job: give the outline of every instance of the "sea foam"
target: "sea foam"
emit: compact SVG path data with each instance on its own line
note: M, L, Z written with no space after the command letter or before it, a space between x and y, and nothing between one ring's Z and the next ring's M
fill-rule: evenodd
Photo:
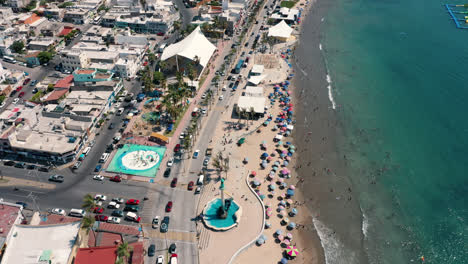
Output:
M316 230L321 242L322 248L324 249L325 259L326 264L341 264L345 263L350 264L357 264L356 262L355 253L345 248L336 235L335 232L320 221L314 218L313 221Z

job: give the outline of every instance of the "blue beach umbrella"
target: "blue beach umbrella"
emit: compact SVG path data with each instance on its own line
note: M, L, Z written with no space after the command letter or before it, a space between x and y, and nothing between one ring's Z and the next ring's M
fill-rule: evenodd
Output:
M266 196L262 194L262 195L259 196L261 200L263 200L267 197Z
M295 208L294 207L291 211L291 213L296 214L298 213L298 210Z
M294 196L295 193L294 190L288 189L286 194L289 196Z
M292 229L296 228L296 224L294 222L290 222L288 225L288 228Z
M277 229L275 233L276 235L280 235L284 232L280 229L279 229L278 230Z
M272 184L270 184L269 187L271 190L275 190L276 188L276 186Z
M289 261L285 258L282 258L281 260L281 264L287 264L288 262Z
M261 238L257 239L256 243L259 245L261 245L265 243L265 240Z

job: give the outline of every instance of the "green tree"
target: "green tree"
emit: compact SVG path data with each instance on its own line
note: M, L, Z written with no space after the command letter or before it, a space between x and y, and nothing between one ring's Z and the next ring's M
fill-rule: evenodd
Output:
M93 196L90 194L86 194L83 199L83 202L82 207L87 211L92 211L97 205L97 203Z
M230 164L229 156L224 157L222 153L223 152L218 152L213 159L212 164L212 165L216 170L218 174L219 178L221 176L221 172L225 172L225 178L227 178L227 174L229 170L229 162Z
M82 220L82 228L86 229L86 230L88 234L91 229L92 231L92 228L95 222L95 218L90 215L86 215Z
M41 52L37 56L39 60L41 64L44 64L49 62L53 57L53 53L45 51Z
M130 256L130 252L133 250L131 246L125 241L118 246L117 250L117 254L118 258L123 260L124 262L122 263L128 263L128 260Z
M48 84L47 91L48 92L50 92L54 90L54 84Z
M154 73L154 82L157 84L162 84L163 80L165 80L166 77L165 76L162 72L158 71L157 71L155 72Z
M25 46L23 42L24 41L18 40L16 41L14 41L10 47L10 49L14 51L16 53L23 53L23 50Z

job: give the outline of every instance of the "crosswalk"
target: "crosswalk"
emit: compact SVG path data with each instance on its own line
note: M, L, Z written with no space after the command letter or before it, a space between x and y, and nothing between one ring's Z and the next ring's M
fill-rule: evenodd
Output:
M147 228L145 230L144 236L148 238L154 238L165 239L173 241L181 241L193 243L196 243L197 240L195 232L173 231L170 230L166 233L161 233L159 229L155 229Z

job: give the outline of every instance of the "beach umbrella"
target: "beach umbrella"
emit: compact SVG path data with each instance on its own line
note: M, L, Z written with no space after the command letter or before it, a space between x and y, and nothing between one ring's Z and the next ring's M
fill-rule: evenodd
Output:
M289 152L290 153L292 154L295 153L295 149L290 149Z
M286 204L287 203L283 200L278 203L282 206L285 206Z
M281 199L284 199L286 196L284 193L279 196Z
M282 235L278 235L277 237L281 242L284 238L284 236Z
M284 182L284 178L280 178L279 177L278 182L283 183Z
M263 194L262 194L259 196L261 200L263 200L267 197Z
M286 200L287 203L291 205L292 203L293 205L293 200L291 199Z
M283 219L282 222L284 224L288 224L289 222L289 217L288 219L287 217Z
M283 233L284 232L280 229L276 230L275 234L278 235L282 235Z
M290 161L291 157L287 156L286 155L285 160Z
M281 174L285 175L289 173L290 172L286 169L282 169L284 170L281 170Z
M274 166L280 166L280 164L277 160L274 164Z
M266 141L264 140L260 143L265 144L266 144Z
M289 261L285 258L282 258L280 262L282 264L287 264L288 262Z
M272 214L272 211L267 211L266 214L269 218Z
M286 237L288 237L291 241L293 237L293 235L292 234L288 232L286 235Z
M295 257L297 256L299 252L297 248L294 246L288 246L286 250L286 253L290 256Z
M281 205L279 205L278 208L279 211L285 210L285 207Z
M276 186L272 184L270 184L269 187L271 190L275 190L276 188Z
M262 168L265 168L267 165L266 161L265 163L262 162L261 164Z
M288 166L289 164L289 162L285 160L284 162L283 160L283 166Z
M290 222L288 226L288 228L292 229L296 228L296 223L292 222Z
M295 208L294 207L291 211L291 214L296 215L298 212L299 211Z
M264 158L268 157L268 155L265 151L261 156Z
M251 174L252 176L256 176L257 175L256 171L252 171Z
M284 211L282 211L279 213L281 217L282 217L286 216L286 212Z
M266 202L265 204L264 202L265 207L271 207L271 203L270 202Z
M295 149L297 148L293 145L291 145L290 144L289 149Z
M267 161L271 161L272 159L272 157L270 155L268 158L267 156Z
M295 186L294 185L290 185L289 189L294 190L295 190Z
M287 191L287 195L290 196L294 196L295 192L294 194L294 190L288 189Z
M253 185L258 186L261 184L259 181L253 181Z
M268 239L267 235L266 237L265 234L263 234L259 237L261 238L266 242Z
M277 171L279 168L277 166L273 166L273 168L271 168L275 171Z
M267 229L271 227L271 223L267 222L265 222L265 228L267 228Z
M261 238L257 239L256 243L259 245L261 245L265 243L265 240Z

